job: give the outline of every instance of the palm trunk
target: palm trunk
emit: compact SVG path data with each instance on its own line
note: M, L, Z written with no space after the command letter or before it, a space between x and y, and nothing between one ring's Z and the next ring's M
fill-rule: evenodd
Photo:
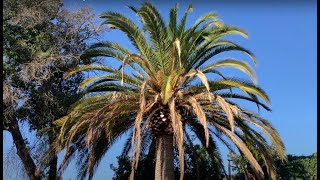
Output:
M156 152L156 159L155 176L155 180L174 180L174 156L173 139L173 135L160 135L157 137Z
M19 125L18 127L18 122L14 119L13 119L8 128L8 130L11 134L13 139L13 141L16 147L18 156L19 156L22 162L27 174L28 175L30 180L40 180L39 174L37 170L36 166L27 147L23 138L20 132Z

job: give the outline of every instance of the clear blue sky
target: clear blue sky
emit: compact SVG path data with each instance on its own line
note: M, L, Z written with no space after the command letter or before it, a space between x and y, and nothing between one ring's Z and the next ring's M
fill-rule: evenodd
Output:
M245 1L244 5L233 1L223 1L226 3L219 3L215 1L179 1L180 16L191 2L193 3L193 11L189 16L188 21L189 25L194 23L196 19L207 12L212 11L216 12L218 16L224 23L245 29L249 34L249 38L245 39L232 37L233 40L252 51L257 56L258 64L254 69L258 78L258 83L267 93L271 100L272 113L262 111L261 115L269 120L278 131L284 142L287 154L304 155L309 155L317 151L316 145L317 137L316 131L317 123L317 106L316 101L317 97L316 72L317 59L316 52L316 1L308 1L303 3L295 1L287 2L254 3L254 1ZM96 14L109 10L120 12L138 22L138 18L132 11L125 7L126 4L137 6L143 1L122 1L112 2L108 1L82 0L76 0L72 1L65 1L65 6L71 9L76 9L79 7L88 5L92 7ZM113 173L110 169L109 164L114 163L115 158L120 152L123 145L121 139L108 153L102 161L93 179L111 179ZM103 40L117 41L128 47L132 47L122 34L113 31L107 33L103 36ZM165 19L167 20L169 9L174 6L175 1L157 1L153 1ZM72 164L63 175L64 179L75 179L75 171ZM225 53L227 57L244 58L249 62L247 57L236 54ZM233 76L238 75L238 72L230 75ZM224 151L224 147L220 150Z

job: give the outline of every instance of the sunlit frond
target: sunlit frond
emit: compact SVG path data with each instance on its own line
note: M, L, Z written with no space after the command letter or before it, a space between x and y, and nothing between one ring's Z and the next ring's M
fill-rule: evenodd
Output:
M253 156L249 149L248 149L244 143L237 138L236 137L236 136L227 129L214 122L212 122L213 125L221 131L232 140L235 144L241 151L246 157L254 170L259 179L263 179L264 178L264 174L261 168L261 167Z
M217 61L213 63L212 63L201 69L202 72L205 73L209 70L216 67L222 67L227 66L239 69L240 70L250 76L250 77L254 83L256 83L256 79L254 74L252 70L247 63L240 61L232 59L226 59L224 60Z

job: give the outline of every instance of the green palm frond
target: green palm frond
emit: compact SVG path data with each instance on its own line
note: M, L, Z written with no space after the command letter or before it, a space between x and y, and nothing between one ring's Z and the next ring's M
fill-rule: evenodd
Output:
M177 35L179 39L182 39L182 35L185 29L186 22L188 13L191 12L192 12L193 8L191 3L186 10L181 20L180 24L177 28Z
M109 25L109 27L118 29L125 33L128 37L132 43L141 53L146 59L151 60L152 60L153 55L153 51L152 50L148 44L142 32L131 20L127 18L123 15L119 13L111 12L105 12L100 15L101 19L102 18L106 20L101 24L105 24Z
M115 50L120 52L124 54L129 54L130 52L129 50L123 47L119 44L114 42L106 41L102 42L100 42L92 45L88 47L90 48L89 49L103 48L107 48Z
M244 62L232 59L223 59L225 60L220 60L210 64L205 67L201 68L201 70L204 74L205 73L209 70L216 67L220 67L229 66L235 68L236 68L247 74L251 78L254 83L256 83L256 80L254 72L252 70L248 64Z
M229 51L237 51L242 52L246 54L255 62L256 62L256 60L253 54L248 50L240 46L233 45L229 45L223 46L219 45L217 46L209 47L199 55L193 60L192 60L194 68L198 68L213 57L221 53Z
M156 51L159 51L160 54L163 49L164 49L164 46L167 39L167 33L165 24L163 20L163 19L158 11L151 3L147 2L143 3L140 9L136 9L136 14L140 17L141 21L144 25L143 28L148 32L150 36L150 40L156 48Z
M270 104L270 102L269 98L265 92L259 87L247 81L243 80L241 80L233 78L234 79L226 79L215 81L209 81L209 83L210 87L219 84L226 85L226 86L238 88L239 89L246 93L250 93L256 95L261 98L268 104Z
M173 39L178 36L176 35L177 31L177 15L178 7L178 3L176 3L174 7L170 10L169 17L169 21L167 26L168 36L170 36L172 40Z
M219 71L214 69L207 69L209 70L205 70L207 71L202 73L206 74L209 73L213 73L218 75L224 79L228 79Z
M165 55L167 51L165 51L169 48L169 44L173 41L172 40L168 38L168 34L167 33L165 24L160 14L155 7L151 4L147 2L146 2L142 4L141 8L135 12L139 15L140 19L144 25L143 27L148 33L150 38L149 39L154 47L155 52L155 56L159 58L161 66L160 69L164 72L166 71L165 64L167 64L168 59L166 55Z
M243 95L232 93L225 93L217 92L216 94L224 98L234 98L246 100L253 102L257 104L258 109L259 111L259 106L263 107L265 110L270 111L272 110L266 105L262 103L256 98L253 97L257 97L256 96L252 94L250 96L252 97L248 97Z
M110 73L112 73L116 72L116 70L112 68L106 66L100 65L82 65L84 66L80 66L76 68L69 70L66 74L65 72L64 78L67 78L76 73L84 71L89 71L98 70Z
M125 86L113 83L105 82L107 81L106 79L102 79L101 81L96 82L93 84L85 88L81 93L86 94L94 92L109 92L113 91L120 92L124 94L128 95L131 93L135 93L136 89L137 88L128 87L130 86Z
M244 30L240 28L232 26L227 25L223 25L221 26L217 26L207 30L205 37L209 37L213 36L215 39L226 35L234 35L236 34L241 36L245 38L248 38L248 33Z
M212 12L210 12L206 14L197 19L195 23L186 31L186 36L188 37L192 36L195 31L199 26L202 23L210 19L213 19L209 22L211 23L215 22L216 24L214 25L221 26L222 24L222 22L217 20L217 14ZM220 23L217 23L218 22Z
M118 51L116 51L112 49L99 49L95 48L93 49L87 49L80 57L81 59L85 59L90 58L103 56L104 57L111 57L116 59L117 60L121 60L123 59L125 55L122 53Z

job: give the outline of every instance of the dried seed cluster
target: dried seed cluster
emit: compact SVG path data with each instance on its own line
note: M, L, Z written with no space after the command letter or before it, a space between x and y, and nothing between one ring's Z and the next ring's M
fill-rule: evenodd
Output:
M164 107L160 107L160 109L155 112L150 122L150 127L151 133L157 136L158 135L169 134L173 134L173 130L172 125L170 113L169 109Z

